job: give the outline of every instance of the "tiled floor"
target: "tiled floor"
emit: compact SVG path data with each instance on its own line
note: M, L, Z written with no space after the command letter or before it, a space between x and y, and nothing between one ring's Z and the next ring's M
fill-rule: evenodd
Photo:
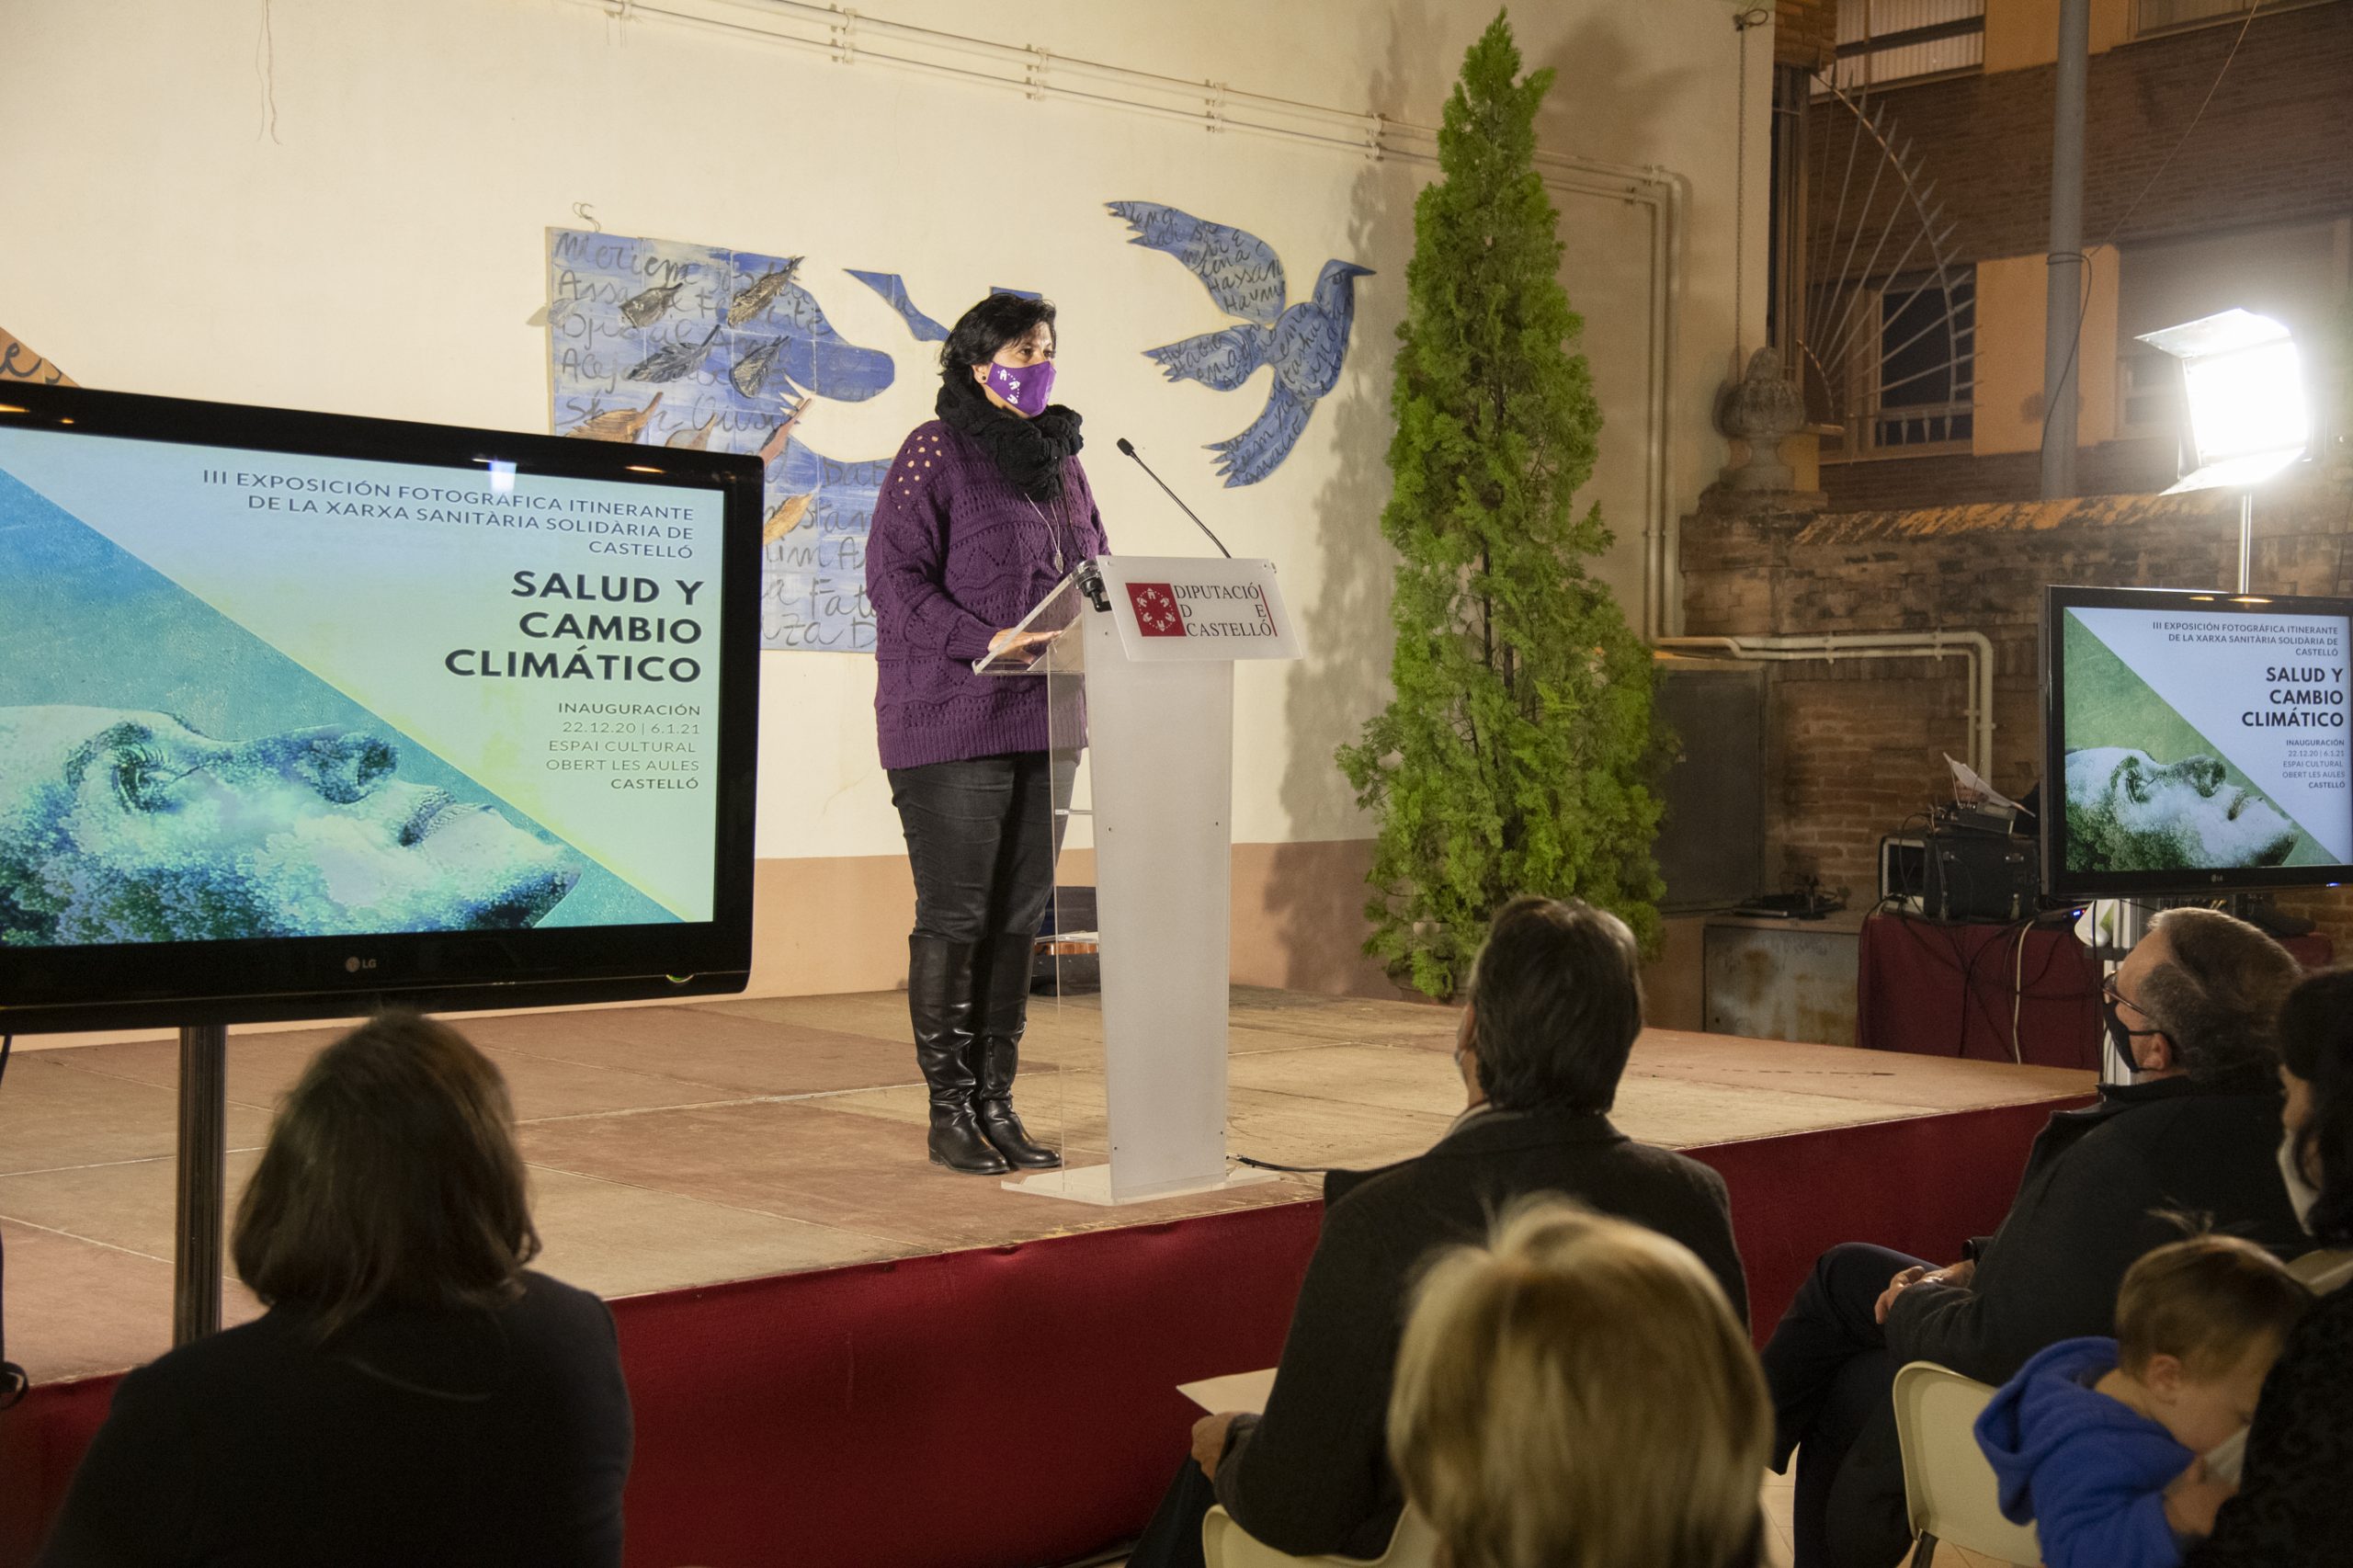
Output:
M1774 1538L1768 1541L1769 1568L1786 1568L1791 1562L1790 1526L1793 1484L1789 1477L1768 1473L1763 1493L1764 1506ZM1933 1559L1937 1568L2008 1568L1997 1561L1950 1544L1939 1543ZM1906 1564L1915 1560L1912 1557L1905 1558Z
M1297 1200L1314 1190L1304 1177L1116 1210L1011 1194L991 1180L955 1176L928 1165L902 994L880 994L498 1017L461 1024L500 1064L513 1087L550 1272L612 1296ZM18 1052L0 1090L0 1239L6 1239L8 1351L42 1381L131 1366L166 1347L170 1310L176 1045L140 1041ZM1282 1165L1372 1165L1413 1154L1433 1142L1462 1104L1450 1062L1454 1014L1430 1006L1236 990L1230 1016L1230 1148ZM2081 1093L2084 1074L1653 1030L1636 1048L1616 1117L1631 1135L1679 1147ZM1074 1165L1101 1161L1106 1144L1101 1016L1089 998L1037 1006L1018 1090L1032 1134L1062 1144ZM329 1035L313 1031L233 1035L230 1046L230 1198L242 1188L278 1098ZM257 1309L232 1279L224 1301L233 1323Z
M1763 1483L1762 1502L1769 1528L1766 1561L1767 1568L1788 1568L1792 1560L1790 1532L1792 1484L1789 1477L1768 1473ZM2007 1568L1993 1560L1949 1545L1940 1545L1934 1559L1938 1568ZM1099 1568L1125 1568L1124 1562L1103 1563Z

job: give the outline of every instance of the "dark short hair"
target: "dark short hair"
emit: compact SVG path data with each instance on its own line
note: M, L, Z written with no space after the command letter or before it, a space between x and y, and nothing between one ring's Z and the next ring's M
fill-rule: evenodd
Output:
M1638 950L1631 932L1619 917L1578 901L1529 896L1512 901L1495 915L1468 984L1478 1076L1488 1099L1500 1110L1609 1110L1633 1043L1643 1027Z
M968 376L972 369L989 363L1008 344L1022 340L1041 323L1052 329L1059 343L1055 306L1049 301L999 291L981 300L960 317L940 349L942 374L949 377Z
M2222 1378L2242 1365L2256 1347L2268 1343L2276 1351L2311 1301L2310 1292L2271 1255L2245 1239L2211 1233L2158 1246L2136 1261L2121 1281L2115 1314L2120 1366L2128 1375L2141 1376L2152 1357L2166 1354L2178 1359L2190 1378L2207 1381Z
M2165 936L2170 955L2146 976L2138 1003L2173 1044L2177 1064L2192 1078L2208 1083L2251 1068L2270 1069L2279 1062L2277 1028L2280 1008L2302 971L2295 960L2279 943L2250 924L2213 910L2190 907L2165 910L2152 923L2151 930Z
M2294 1154L2299 1160L2316 1159L2320 1171L2319 1196L2307 1220L2316 1239L2329 1245L2353 1245L2353 969L2338 968L2310 976L2290 992L2281 1010L2279 1029L2282 1061L2289 1071L2313 1085L2313 1118L2298 1138Z
M309 1314L322 1339L376 1305L494 1307L516 1298L523 1267L539 1252L506 1087L498 1068L452 1028L412 1012L382 1014L328 1046L314 1058L278 1111L265 1152L238 1208L232 1249L238 1274L266 1304L292 1306Z

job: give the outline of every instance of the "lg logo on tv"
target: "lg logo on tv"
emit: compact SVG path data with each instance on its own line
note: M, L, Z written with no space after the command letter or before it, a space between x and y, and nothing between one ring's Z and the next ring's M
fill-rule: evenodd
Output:
M347 972L355 973L375 970L378 966L378 960L372 958L365 958L354 955L347 958L344 964Z

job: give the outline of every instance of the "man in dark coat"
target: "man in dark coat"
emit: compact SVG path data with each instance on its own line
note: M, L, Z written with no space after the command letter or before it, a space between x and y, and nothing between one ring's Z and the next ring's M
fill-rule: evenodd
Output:
M2299 975L2294 960L2255 927L2211 910L2181 909L2161 915L2118 971L2104 1003L2111 1040L2134 1080L2101 1087L2097 1106L2056 1113L2034 1144L2012 1209L1995 1236L1968 1244L1964 1261L1941 1268L1885 1248L1852 1243L1824 1254L1762 1354L1777 1412L1776 1469L1799 1453L1792 1519L1796 1568L1891 1568L1911 1546L1890 1390L1894 1370L1910 1360L1931 1360L1988 1383L2003 1383L2037 1351L2068 1337L2113 1335L2113 1306L2123 1274L2141 1255L2202 1221L2290 1256L2306 1244L2286 1199L2274 1161L2281 1127L2274 1027L2280 1004Z
M1520 1197L1558 1192L1655 1230L1688 1246L1714 1274L1744 1324L1747 1292L1722 1177L1693 1160L1627 1139L1606 1118L1642 1022L1635 943L1622 921L1581 903L1524 897L1497 915L1471 979L1456 1046L1470 1107L1426 1155L1370 1174L1334 1172L1325 1184L1327 1211L1296 1308L1264 1415L1214 1414L1197 1424L1189 1460L1129 1561L1132 1568L1201 1563L1200 1520L1220 1501L1255 1538L1290 1554L1382 1555L1403 1508L1403 1493L1385 1452L1386 1416L1398 1346L1418 1267L1435 1248L1483 1237L1495 1215Z

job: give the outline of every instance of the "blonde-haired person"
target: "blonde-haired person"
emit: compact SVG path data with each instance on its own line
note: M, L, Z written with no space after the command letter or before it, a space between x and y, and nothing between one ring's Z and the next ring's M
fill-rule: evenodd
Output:
M1867 1243L1841 1244L1821 1256L1760 1354L1778 1412L1774 1468L1796 1467L1791 1524L1793 1568L1894 1568L1913 1548L1890 1388L1897 1367L1927 1359L1986 1383L2004 1384L2035 1355L2061 1340L2112 1334L2117 1290L2134 1260L2178 1235L2170 1213L2196 1213L2285 1257L2304 1245L2276 1167L2283 1101L2277 1074L2279 1008L2301 973L2295 960L2260 929L2212 909L2165 910L2115 972L2102 1001L2111 1045L2132 1080L2100 1085L2097 1105L2056 1111L2033 1144L2008 1213L1993 1236L1968 1241L1964 1260L1946 1266ZM1938 1179L1938 1172L1894 1167L1879 1174L1894 1186Z
M1751 1343L1710 1270L1686 1247L1644 1227L1542 1197L1507 1210L1486 1246L1461 1246L1438 1256L1422 1284L1402 1343L1389 1416L1390 1449L1409 1499L1438 1534L1448 1568L1750 1568L1763 1560L1759 1492L1772 1436L1770 1400Z
M1608 1115L1643 1025L1638 951L1631 932L1619 917L1574 900L1522 897L1498 912L1473 967L1454 1048L1466 1108L1426 1153L1377 1171L1327 1173L1324 1213L1263 1413L1215 1412L1194 1424L1192 1449L1129 1557L1129 1568L1201 1568L1203 1517L1218 1504L1256 1541L1290 1554L1380 1558L1390 1545L1406 1500L1385 1440L1393 1372L1413 1284L1431 1253L1488 1237L1495 1215L1535 1195L1567 1197L1688 1246L1720 1285L1735 1321L1745 1321L1747 1289L1722 1176L1685 1155L1628 1138Z

